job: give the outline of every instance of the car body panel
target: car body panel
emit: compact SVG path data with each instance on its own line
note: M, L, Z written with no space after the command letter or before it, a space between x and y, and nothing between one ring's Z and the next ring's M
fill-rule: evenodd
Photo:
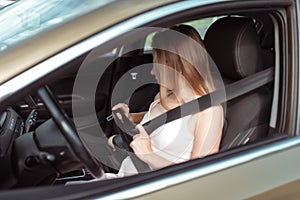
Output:
M265 200L282 199L298 199L300 195L299 189L300 185L300 181L298 180L284 185L268 191L258 195L251 198L249 199L254 200Z
M183 199L187 195L192 199L249 199L257 195L278 187L293 182L294 185L299 184L299 180L300 176L299 172L300 164L300 158L298 154L300 147L298 142L298 145L287 150L274 153L264 156L260 158L251 160L240 165L236 165L230 168L193 180L165 189L157 191L137 199L157 199L162 196L168 199ZM297 187L290 188L291 197L294 198L299 197L300 193Z

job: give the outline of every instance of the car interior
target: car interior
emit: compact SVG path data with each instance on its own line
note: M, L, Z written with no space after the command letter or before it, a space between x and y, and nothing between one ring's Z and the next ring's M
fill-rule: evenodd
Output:
M0 115L0 148L1 166L6 166L6 174L0 173L2 181L1 188L15 188L39 185L64 184L69 181L86 180L93 179L94 173L99 173L94 165L99 164L104 172L117 173L122 161L128 155L122 151L113 151L107 144L107 138L120 131L112 117L112 106L120 102L128 103L132 113L146 111L159 91L159 86L150 74L152 59L152 50L146 47L149 37L153 35L153 31L141 31L138 37L131 38L133 33L123 36L111 44L107 44L110 48L101 47L78 57L65 65L58 71L42 81L47 82L47 86L34 92L28 92L25 98L20 99ZM250 76L254 77L259 72L275 67L275 45L273 20L270 13L257 11L249 13L224 14L217 16L209 17L191 16L187 19L173 20L164 24L166 27L181 23L188 24L195 27L199 32L212 61L216 65L223 82L224 87ZM259 142L274 137L273 133L275 128L271 123L274 82L270 81L266 84L222 103L225 109L224 124L220 150L222 152ZM77 130L71 130L79 133L85 144L78 142L79 137L73 138L61 133L61 129L56 127L60 120L71 120L70 125L75 122ZM86 86L78 94L74 88L78 81ZM34 152L39 152L37 157L24 150L31 145L35 147ZM200 30L203 26L194 26L199 22L209 22L203 34ZM95 95L90 95L89 84L98 83L93 91ZM58 154L62 157L56 160L52 156ZM78 150L78 154L74 156L74 148ZM122 78L127 84L119 83ZM79 145L74 147L70 140ZM93 118L95 110L97 120ZM23 137L30 134L30 139ZM246 86L240 85L242 91ZM81 149L84 155L80 157ZM90 168L96 169L91 173ZM84 166L82 159L86 159ZM103 75L99 77L100 70ZM101 130L97 128L100 124Z

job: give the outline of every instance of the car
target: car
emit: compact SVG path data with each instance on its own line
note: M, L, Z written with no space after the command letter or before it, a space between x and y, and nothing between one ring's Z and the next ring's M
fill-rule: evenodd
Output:
M59 1L20 1L12 1L0 10L0 64L0 164L1 168L0 199L148 199L284 199L299 199L300 138L299 63L299 1L295 0L236 0L232 1L218 0L196 1L159 0L147 1L128 0L116 1L71 0ZM213 105L222 104L224 111L224 124L220 152L156 170L142 171L138 174L115 179L101 180L104 172L117 173L124 157L133 154L121 148L116 150L107 145L108 138L121 130L112 112L112 106L120 102L128 103L132 112L146 111L159 89L154 78L150 74L153 62L151 40L156 32L180 24L184 24L194 27L199 33L207 50L212 73L217 89L205 98L195 99L199 104L199 108L193 104L189 112L198 112ZM185 104L178 108L184 109Z

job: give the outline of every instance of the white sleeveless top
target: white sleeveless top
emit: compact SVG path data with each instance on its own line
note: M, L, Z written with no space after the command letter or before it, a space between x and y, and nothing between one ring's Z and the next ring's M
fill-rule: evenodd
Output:
M150 134L152 148L154 153L174 163L178 163L190 160L192 151L194 138L194 134L191 127L189 127L189 119L191 118L191 114L187 116L165 124L161 126L154 131ZM142 125L151 119L149 119L151 110L160 100L156 100L150 105L149 110L144 116L141 122Z
M191 115L175 120L164 125L158 128L150 134L152 148L154 153L174 163L177 163L185 161L190 160L193 146L194 136L193 132L192 132L188 122L191 116ZM116 178L133 175L139 173L133 163L130 157L128 155L123 161L119 170L118 174L106 173L100 178L92 181L100 180ZM150 106L149 110L144 116L141 122L143 124L148 121L151 111L152 107L160 101L154 101Z
M152 148L154 153L164 158L169 161L174 163L178 163L190 160L193 146L194 138L194 134L191 127L189 127L189 120L192 115L188 115L188 116L175 120L164 125L158 128L150 134ZM130 157L124 159L119 170L118 174L109 173L105 173L101 178L92 180L93 181L108 179L117 178L133 175L139 173L135 167ZM149 121L149 117L151 113L151 109L159 102L159 100L152 102L148 112L144 116L141 122L143 124ZM88 182L92 181L77 181L73 183L69 181L69 184L76 184Z

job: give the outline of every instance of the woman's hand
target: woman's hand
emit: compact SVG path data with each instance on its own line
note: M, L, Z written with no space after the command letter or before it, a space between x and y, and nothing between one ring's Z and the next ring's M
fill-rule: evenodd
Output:
M138 134L133 137L133 141L130 144L131 149L132 148L134 152L139 158L145 162L147 162L146 159L147 155L151 154L153 151L151 145L151 140L149 136L142 125L139 124L135 127L139 130L139 134Z
M113 106L112 110L122 109L126 117L130 119L129 108L127 104L123 103L119 103L117 104L114 106ZM121 115L117 113L117 117L121 120L122 120L122 116Z
M133 150L137 157L149 165L151 169L158 169L174 164L174 163L158 155L154 152L153 151L151 144L151 140L149 136L142 125L139 124L135 127L139 130L140 133L134 136L133 140L130 144L130 146Z

